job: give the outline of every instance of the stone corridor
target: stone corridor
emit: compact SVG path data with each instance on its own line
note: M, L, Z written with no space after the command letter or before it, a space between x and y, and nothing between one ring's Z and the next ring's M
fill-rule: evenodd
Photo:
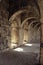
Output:
M34 43L34 44L37 44L40 45L40 64L42 64L43 65L43 0L0 0L0 52L2 53L0 54L0 65L3 65L3 63L4 63L4 65L18 65L19 64L19 61L18 60L16 61L15 59L17 58L14 58L17 53L17 55L19 60L19 53L11 50L14 49L20 46L21 47L23 45L23 49L25 44L30 43L30 44L33 44ZM29 53L29 56L27 55L25 56L24 52L23 55L22 55L22 53L20 53L20 57L22 55L22 58L21 58L20 63L23 57L23 62L22 62L22 65L24 65L27 64L27 65L32 65L32 64L28 64L28 61L26 61L29 58L31 60L30 57L29 57L32 53ZM34 54L32 56L33 61L29 61L29 62L32 62L33 64L34 65L33 61L34 61L34 57L33 56ZM14 59L16 62L18 61L18 64L11 64L14 63ZM30 48L24 47L28 49L29 52L29 49L31 50L31 47ZM8 63L8 59L9 59L9 62L10 64L7 64ZM15 56L13 57L13 55ZM9 57L7 58L7 56ZM24 59L24 57L26 58ZM4 62L2 63L2 61ZM26 61L26 63L24 61ZM23 62L25 63L23 64ZM6 59L6 62L5 62ZM8 55L6 56L6 55ZM12 55L10 56L10 55ZM3 56L5 56L3 57ZM28 58L27 57L28 56ZM36 58L35 59L36 60ZM21 65L21 63L20 64ZM3 51L3 52L2 52ZM36 55L36 54L35 54ZM24 56L24 57L23 56ZM2 58L3 58L3 59ZM7 59L6 58L7 58ZM2 60L1 59L2 59ZM10 60L11 59L11 60ZM13 59L13 60L12 59ZM11 61L12 61L12 62ZM10 62L11 62L11 63Z

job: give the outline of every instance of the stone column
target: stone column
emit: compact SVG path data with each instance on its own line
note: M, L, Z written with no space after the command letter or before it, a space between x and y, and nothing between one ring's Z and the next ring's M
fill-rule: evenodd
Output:
M28 27L28 42L32 41L31 40L31 30L29 25Z
M40 63L43 64L43 46L42 48L43 44L43 23L41 23L41 33L40 38L41 36L40 40L41 38L41 43L40 46L41 44L40 53Z
M21 28L19 28L19 45L22 45L23 43L23 35L24 37L23 33L23 29Z
M43 43L43 23L41 23L41 43Z

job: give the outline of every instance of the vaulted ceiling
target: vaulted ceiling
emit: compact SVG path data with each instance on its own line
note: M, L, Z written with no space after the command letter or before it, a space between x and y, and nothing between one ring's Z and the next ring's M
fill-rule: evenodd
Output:
M2 5L4 9L6 9L6 11L8 11L9 15L8 15L9 17L8 18L10 18L16 12L23 9L28 9L28 11L23 13L20 16L21 17L21 23L22 21L25 20L28 14L28 18L29 16L33 16L36 15L36 13L34 14L34 12L33 11L37 9L38 11L37 12L39 12L39 14L38 14L40 18L40 9L39 6L38 7L37 0L2 0L0 1L0 7ZM30 12L27 14L27 12ZM28 9L30 7L30 9ZM33 7L33 6L35 6ZM35 8L35 7L37 7ZM28 6L28 7L27 7ZM32 10L33 9L33 10ZM34 15L33 14L34 14Z
M40 11L37 3L37 0L9 0L9 17L15 12L19 10L24 8L29 5L30 7L30 5L33 6L37 7L38 11L39 9L39 13L40 15ZM21 16L23 16L22 14ZM31 12L30 11L30 13L31 13Z

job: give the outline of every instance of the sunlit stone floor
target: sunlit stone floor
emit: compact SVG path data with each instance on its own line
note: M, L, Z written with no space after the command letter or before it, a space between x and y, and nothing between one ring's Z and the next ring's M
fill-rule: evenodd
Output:
M36 59L37 55L38 54L31 51L33 49L29 50L31 47L28 47L23 45L17 48L20 48L18 49L22 48L24 50L20 51L15 51L15 49L11 49L7 51L0 53L0 65L36 65L37 61L37 57ZM37 47L36 51L38 49ZM32 48L33 48L33 47L32 46ZM34 46L34 48L35 48L35 47Z

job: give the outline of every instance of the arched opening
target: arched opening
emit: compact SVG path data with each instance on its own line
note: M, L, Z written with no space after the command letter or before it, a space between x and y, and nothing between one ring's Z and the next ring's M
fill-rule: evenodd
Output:
M31 7L27 6L18 11L13 14L9 20L11 23L12 21L11 26L11 48L13 48L13 46L16 47L20 46L19 51L20 49L21 47L22 49L22 51L30 52L28 51L38 54L38 63L39 61L40 46L40 16L38 10L31 6L29 6ZM13 45L12 47L12 43L13 41ZM24 45L23 47L21 46ZM34 12L33 13L33 11L34 11ZM16 45L15 46L15 44L16 44ZM28 48L28 49L27 50L27 48ZM30 49L30 50L29 51L29 49Z
M35 43L37 42L37 43L40 42L40 40L39 41L36 40L36 38L39 39L38 37L40 37L40 32L37 32L38 30L37 30L37 25L38 25L38 23L40 23L40 22L38 22L40 18L39 12L38 9L33 7L33 5L29 5L24 7L24 8L22 8L21 10L19 10L12 15L9 20L11 22L11 28L12 28L12 31L11 31L11 40L13 40L14 43L18 43L18 45L21 45L24 44L24 42L31 42L31 43L34 42ZM12 28L12 25L13 25L13 28ZM15 28L15 31L14 31L14 28ZM39 34L39 36L36 35ZM18 42L17 42L18 39ZM15 20L17 20L15 21ZM15 26L17 26L15 27ZM36 7L36 6L35 6ZM33 12L34 11L34 12ZM15 23L14 23L15 22ZM38 23L37 22L38 22ZM36 24L37 24L37 25ZM12 41L11 42L12 42Z
M33 18L33 19L30 19L29 18L24 20L23 24L22 24L22 28L24 28L24 43L39 43L40 44L40 22L38 20ZM28 19L29 19L29 20Z

